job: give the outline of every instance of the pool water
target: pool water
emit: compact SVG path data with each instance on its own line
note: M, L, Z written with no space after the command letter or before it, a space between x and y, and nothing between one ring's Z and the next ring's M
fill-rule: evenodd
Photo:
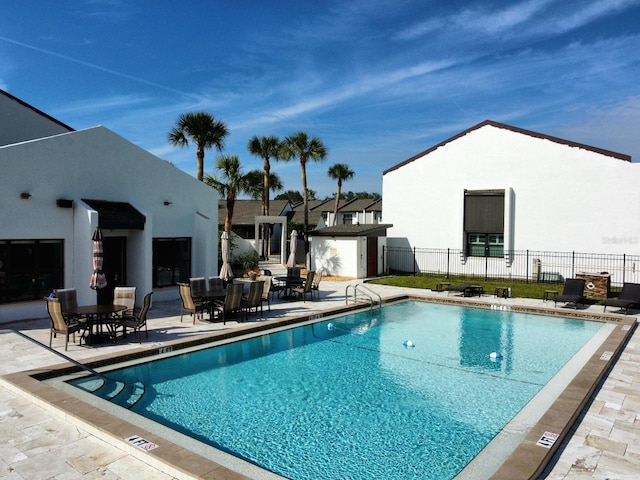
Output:
M601 327L600 323L499 311L415 302L406 302L383 307L380 311L368 311L216 347L146 363L109 373L109 377L145 383L146 391L132 411L280 475L296 480L311 479L452 479L484 447Z

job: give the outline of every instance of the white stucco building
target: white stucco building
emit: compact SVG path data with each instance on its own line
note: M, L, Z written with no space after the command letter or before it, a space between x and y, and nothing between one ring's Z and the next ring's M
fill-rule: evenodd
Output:
M322 270L324 275L358 278L376 277L384 272L383 251L386 245L386 231L393 225L385 224L344 224L314 230L309 232L310 252L310 269L316 271Z
M95 228L101 227L104 237L104 269L111 287L100 293L106 296L115 285L136 285L138 304L146 292L154 290L154 300L180 297L175 283L193 276L217 276L217 224L218 196L215 190L103 127L75 131L52 119L21 102L8 103L9 107L36 119L38 133L45 136L22 135L0 136L0 300L0 323L23 318L40 318L45 315L45 306L41 299L55 288L76 288L79 304L96 303L96 292L88 287L93 268L91 236ZM4 109L0 117L0 127L11 123L11 118ZM1 102L11 101L12 97L0 95Z
M394 225L388 232L388 245L396 247L454 249L461 251L458 263L464 263L479 257L500 257L503 264L510 264L509 252L520 250L640 255L640 164L631 163L630 156L490 121L485 121L383 172L383 195L385 207L385 220Z

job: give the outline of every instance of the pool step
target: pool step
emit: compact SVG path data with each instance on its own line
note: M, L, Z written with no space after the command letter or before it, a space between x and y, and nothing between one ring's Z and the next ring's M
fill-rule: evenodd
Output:
M142 382L138 381L130 383L103 377L94 377L85 382L77 385L78 387L125 408L131 408L141 399L145 392L145 387Z

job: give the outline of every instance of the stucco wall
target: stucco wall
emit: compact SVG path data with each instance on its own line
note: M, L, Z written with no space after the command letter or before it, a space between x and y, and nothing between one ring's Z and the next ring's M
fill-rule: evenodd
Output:
M571 146L488 125L472 131L397 169L388 171L383 177L384 218L394 226L388 232L388 246L403 246L437 248L461 248L463 240L463 190L504 189L511 194L513 216L511 246L517 250L577 251L583 252L640 254L640 165L581 148Z
M152 289L152 239L160 237L192 237L192 275L197 276L217 276L217 214L218 196L215 190L103 127L96 128L0 147L0 189L3 199L0 203L0 239L64 239L64 286L77 288L79 303L95 300L95 292L88 287L92 270L91 235L98 221L97 214L82 202L82 198L129 202L147 217L144 231L132 230L103 231L105 236L127 236L127 283L137 286L139 304L144 294ZM42 302L29 309L28 302L10 306L0 306L0 322L15 319L17 310L23 310L22 318L37 313L42 316ZM154 300L179 297L176 288L164 288L154 294ZM73 208L60 208L55 205L59 198L74 200ZM20 199L20 192L28 192L32 196L27 200Z
M351 277L354 278L363 278L359 259L362 252L359 239L350 237L345 238L315 237L310 237L310 255L311 269L316 271L323 270L326 275Z

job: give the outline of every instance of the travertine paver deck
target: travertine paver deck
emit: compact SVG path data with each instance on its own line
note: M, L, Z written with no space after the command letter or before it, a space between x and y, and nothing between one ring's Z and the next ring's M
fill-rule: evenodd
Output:
M91 478L118 479L152 479L195 478L175 472L168 474L151 466L120 448L113 446L9 389L4 382L0 384L0 479ZM640 334L636 331L579 424L559 459L547 475L548 479L640 479ZM139 346L134 335L127 338L130 343L92 347L69 344L68 356L80 361L141 348L154 349L169 341L213 332L225 328L231 329L244 328L244 324L228 322L226 328L218 323L198 322L194 326L191 321L180 322L178 302L156 302L152 310L148 338ZM0 334L0 374L4 375L60 363L59 358L15 332L20 332L48 344L48 319L43 319L0 326L6 328ZM276 302L267 318L283 318L331 308L344 304L345 282L322 282L322 302ZM441 298L449 294L369 285L384 298L401 294L420 294L426 297ZM540 301L521 299L497 299L488 295L479 300L492 304L513 305L552 306ZM208 478L244 478L229 471L221 472ZM54 346L61 347L64 341L54 338ZM603 307L590 307L599 314Z

